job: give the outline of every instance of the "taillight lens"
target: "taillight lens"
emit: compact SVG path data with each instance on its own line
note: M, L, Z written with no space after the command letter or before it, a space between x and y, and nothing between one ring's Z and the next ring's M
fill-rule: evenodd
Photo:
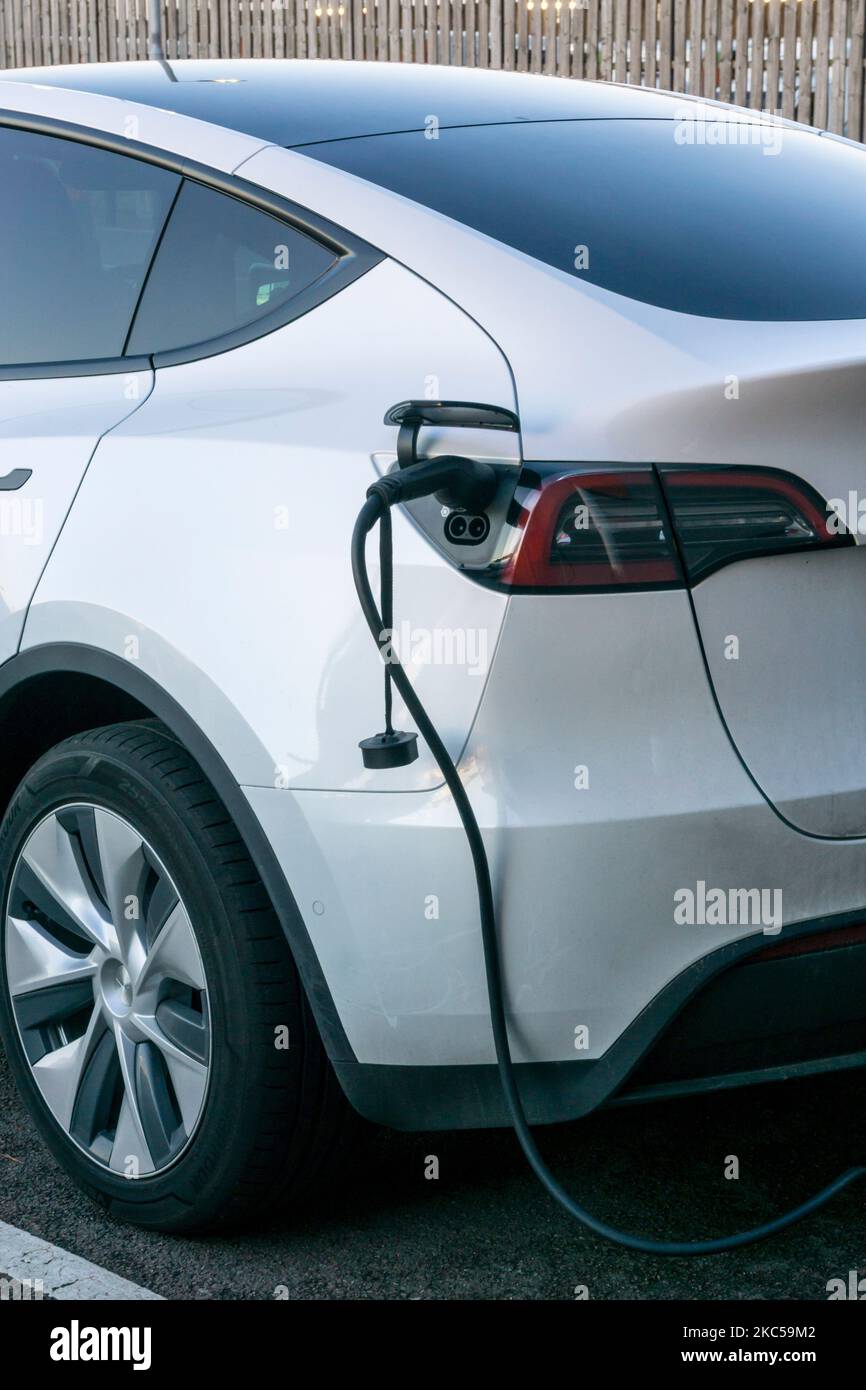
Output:
M496 579L511 589L593 591L629 588L671 588L682 583L677 557L669 535L658 484L651 467L614 471L595 470L524 474L521 501L512 520L516 532L513 547L496 567Z
M811 485L785 470L718 465L624 465L619 468L532 462L506 484L489 516L471 517L442 510L434 501L418 522L463 571L485 585L514 592L596 592L691 587L721 567L743 559L856 544L834 510Z
M709 466L661 466L659 471L689 582L693 584L724 565L743 559L853 544L854 539L833 516L834 530L830 529L831 512L825 500L807 483L784 470Z

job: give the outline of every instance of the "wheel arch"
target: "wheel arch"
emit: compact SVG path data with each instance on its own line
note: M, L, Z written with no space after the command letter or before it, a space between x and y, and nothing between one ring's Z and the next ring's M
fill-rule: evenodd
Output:
M270 897L291 950L330 1061L343 1062L356 1060L302 917L281 866L251 806L223 758L192 717L164 688L132 663L102 649L75 643L50 643L23 650L0 666L0 733L5 748L0 766L0 820L29 767L55 744L86 729L129 720L157 718L195 760L227 808Z

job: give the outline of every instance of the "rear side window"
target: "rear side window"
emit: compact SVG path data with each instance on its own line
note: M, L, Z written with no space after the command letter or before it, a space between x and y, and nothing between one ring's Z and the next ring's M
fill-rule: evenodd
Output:
M120 357L153 251L180 183L180 176L136 159L62 139L0 127L0 367Z
M183 185L153 264L128 345L129 354L152 354L191 347L245 328L274 313L323 275L337 261L336 253L291 226L232 197L187 180Z
M729 319L791 321L866 318L866 152L808 132L744 122L727 123L678 120L597 120L521 123L439 130L437 139L425 139L427 132L373 136L305 146L299 152L365 178L445 214L566 273L631 298L685 313Z

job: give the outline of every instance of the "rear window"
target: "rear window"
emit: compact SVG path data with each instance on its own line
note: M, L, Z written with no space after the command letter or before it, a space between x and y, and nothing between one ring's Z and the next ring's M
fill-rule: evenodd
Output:
M288 224L223 193L188 181L184 182L152 266L130 338L128 353L151 354L200 344L252 325L285 305L322 276L335 262L336 254Z
M309 145L298 151L381 185L451 217L567 273L633 299L685 313L729 319L787 321L866 318L866 158L862 150L803 131L756 125L647 120L594 121L586 120L440 129L436 139L421 133L392 134Z

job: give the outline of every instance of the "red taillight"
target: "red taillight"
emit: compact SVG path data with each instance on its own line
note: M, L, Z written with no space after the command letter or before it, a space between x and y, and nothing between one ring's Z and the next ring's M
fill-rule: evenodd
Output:
M721 567L738 560L855 543L853 536L843 529L823 498L808 483L782 470L757 468L671 465L658 468L675 529L681 555L691 585Z
M527 463L504 500L501 493L498 518L447 513L444 522L438 507L421 523L430 535L444 526L445 553L478 582L509 591L565 593L677 588L696 584L724 565L751 558L856 544L836 513L811 485L785 470L729 465L680 465L566 466L550 463Z
M682 583L677 557L670 538L656 478L651 467L612 471L592 470L535 474L514 521L518 534L514 547L497 568L497 581L513 589L552 590L595 590L672 587Z
M866 924L861 923L855 925L827 930L818 933L799 936L764 948L747 958L748 963L788 957L819 952L824 952L849 946L866 944Z

